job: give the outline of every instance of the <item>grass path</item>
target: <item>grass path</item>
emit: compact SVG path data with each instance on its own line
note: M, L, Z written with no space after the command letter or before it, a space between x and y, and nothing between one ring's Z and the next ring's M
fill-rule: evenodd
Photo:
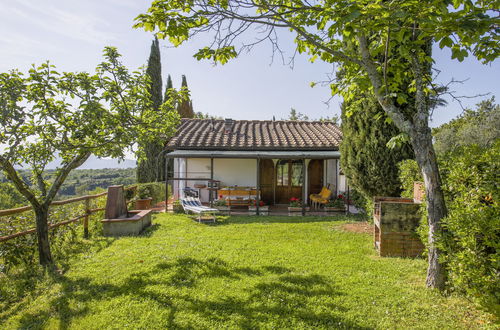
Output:
M17 328L102 329L144 328L150 329L181 328L287 328L291 329L312 328L413 328L428 329L493 327L488 315L478 311L460 297L445 297L424 287L426 261L418 259L378 258L372 248L372 237L367 234L345 232L339 229L340 221L332 221L325 218L253 217L232 217L217 225L199 224L182 215L158 215L154 220L155 225L143 236L117 239L108 247L95 254L81 257L71 265L71 270L45 290L43 295L27 300L0 316L4 323L3 329Z

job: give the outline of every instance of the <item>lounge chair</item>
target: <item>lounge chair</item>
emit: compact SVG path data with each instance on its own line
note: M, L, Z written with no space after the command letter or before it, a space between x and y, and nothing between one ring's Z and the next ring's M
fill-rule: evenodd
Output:
M212 221L215 222L216 218L215 213L217 213L219 209L212 208L205 206L202 205L200 200L199 199L199 198L190 197L186 197L186 198L181 199L181 204L183 208L186 213L191 212L198 214L198 219L197 217L198 222L200 222L205 219L201 218L205 215L210 214L211 216Z
M320 205L328 203L328 202L332 195L332 191L326 187L323 187L320 193L318 194L311 194L310 197L311 202L314 209L315 209Z

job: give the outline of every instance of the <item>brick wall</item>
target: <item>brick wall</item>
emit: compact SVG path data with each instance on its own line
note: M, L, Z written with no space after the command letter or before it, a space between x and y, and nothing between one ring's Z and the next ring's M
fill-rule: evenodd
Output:
M380 198L375 200L374 222L375 224L374 234L375 246L378 249L380 256L415 257L421 255L424 249L424 246L416 233L421 218L419 212L419 204L411 202L407 199L387 198Z

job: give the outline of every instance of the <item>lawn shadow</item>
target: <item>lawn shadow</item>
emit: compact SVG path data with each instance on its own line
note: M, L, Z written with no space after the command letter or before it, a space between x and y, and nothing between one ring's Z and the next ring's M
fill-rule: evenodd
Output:
M186 311L209 324L231 321L232 327L235 321L240 328L257 328L271 325L279 327L292 327L297 324L302 327L364 328L340 316L346 311L345 307L332 303L332 299L343 295L329 279L317 274L298 274L289 268L272 265L260 267L235 267L218 258L211 258L204 260L187 257L168 262L158 263L152 270L133 273L121 283L96 283L92 278L84 277L72 279L62 275L59 280L62 289L50 300L50 306L36 313L24 314L20 321L20 328L40 328L55 314L59 320L61 329L66 329L71 325L74 318L92 314L89 305L93 302L103 301L122 296L133 297L139 300L149 299L169 311L168 318L163 326L167 328L186 328L175 319L180 309L185 316ZM230 290L218 296L191 294L189 290L200 290L210 278L222 278L227 281L252 279L251 283L241 295L234 296ZM163 287L168 288L168 295L158 291ZM180 288L172 292L171 288Z

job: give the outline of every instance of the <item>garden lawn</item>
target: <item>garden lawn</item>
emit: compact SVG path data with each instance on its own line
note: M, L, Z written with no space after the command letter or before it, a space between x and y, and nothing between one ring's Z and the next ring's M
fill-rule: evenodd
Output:
M343 217L332 218L296 217L236 217L224 218L216 225L200 224L183 215L163 215L155 216L153 226L142 236L117 239L109 246L94 254L78 258L67 273L55 280L37 297L28 298L0 314L3 329L16 328L72 328L76 329L129 328L163 329L168 328L378 328L416 328L425 329L494 327L492 316L477 310L461 297L445 297L437 292L425 288L426 261L421 259L379 258L372 247L372 238L369 234L346 232L341 229Z

